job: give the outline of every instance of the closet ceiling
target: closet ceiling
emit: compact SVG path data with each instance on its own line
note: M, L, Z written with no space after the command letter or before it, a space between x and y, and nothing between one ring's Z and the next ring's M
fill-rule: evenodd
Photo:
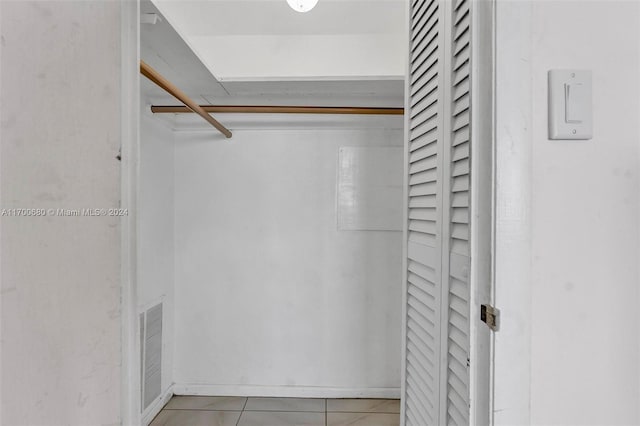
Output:
M402 106L405 45L405 0L320 0L315 9L305 14L292 11L285 0L152 0L142 0L141 13L156 13L162 17L161 23L141 25L141 58L198 102L209 104L294 104L321 105ZM151 103L176 104L173 100L142 78L143 96Z

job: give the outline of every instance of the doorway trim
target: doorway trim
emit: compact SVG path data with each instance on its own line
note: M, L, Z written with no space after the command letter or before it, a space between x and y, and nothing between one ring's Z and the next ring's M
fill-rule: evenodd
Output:
M140 338L137 313L137 211L139 164L139 133L140 119L139 115L140 91L139 65L139 0L120 0L121 12L121 185L121 208L127 210L128 214L121 219L121 334L121 424L134 426L141 425L140 360Z
M471 219L470 324L470 352L472 359L470 366L470 425L493 425L493 378L493 341L495 334L480 319L480 308L484 303L495 307L493 266L494 258L494 225L495 126L495 104L494 100L495 60L495 0L480 0L472 3L472 8L471 103L471 138L472 142L471 195Z

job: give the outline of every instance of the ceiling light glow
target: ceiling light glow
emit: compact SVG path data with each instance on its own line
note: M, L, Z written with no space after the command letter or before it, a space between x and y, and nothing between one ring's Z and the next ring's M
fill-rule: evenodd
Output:
M307 12L314 8L318 2L318 0L287 0L287 2L291 8L298 12Z

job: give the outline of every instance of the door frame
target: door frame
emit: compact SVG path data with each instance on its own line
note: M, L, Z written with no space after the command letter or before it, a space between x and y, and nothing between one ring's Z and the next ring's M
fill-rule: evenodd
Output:
M495 101L494 97L495 63L495 0L478 0L472 2L471 107L471 162L471 223L470 320L470 355L477 361L470 364L470 423L476 425L493 425L493 342L494 334L480 318L480 308L484 303L495 307L494 296L494 266L495 168Z
M122 425L136 426L141 424L141 388L140 349L140 332L138 323L137 306L137 231L138 218L137 208L139 173L140 118L139 33L139 0L120 0L121 12L121 146L121 208L127 210L128 215L122 217L120 222L121 232L121 311L121 405L120 416Z

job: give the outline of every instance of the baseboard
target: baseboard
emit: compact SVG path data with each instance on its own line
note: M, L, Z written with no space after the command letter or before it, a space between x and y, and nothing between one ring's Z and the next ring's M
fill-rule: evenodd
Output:
M198 384L184 384L176 383L173 387L173 394L178 395L211 396L245 396L268 397L294 397L317 398L389 398L396 399L400 398L400 388L345 388L323 387L289 386L268 386L246 385L220 385Z
M169 401L174 394L173 385L172 385L167 388L167 390L152 402L147 409L143 412L142 419L142 426L148 426L152 421Z

